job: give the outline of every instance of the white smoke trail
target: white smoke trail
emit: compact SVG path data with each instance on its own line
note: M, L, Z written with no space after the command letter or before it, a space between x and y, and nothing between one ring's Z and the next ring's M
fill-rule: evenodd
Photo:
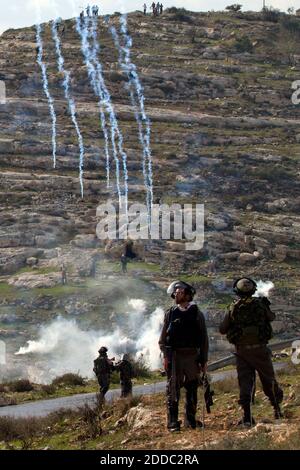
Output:
M50 95L47 73L47 69L46 65L43 60L43 45L41 33L42 33L42 27L40 23L36 23L36 40L38 53L37 56L37 60L38 64L41 69L43 85L44 92L47 98L51 117L52 121L52 144L53 164L53 168L56 168L56 153L57 149L56 138L56 124L57 120L54 105L54 101L51 94Z
M121 44L116 28L112 26L109 28L119 53L119 64L122 70L126 73L128 80L131 103L134 109L135 118L138 124L138 129L139 139L142 146L143 152L142 168L147 195L148 218L151 219L151 210L153 203L153 184L152 161L150 142L151 131L149 118L146 115L144 103L144 95L135 64L131 61L131 56L132 40L128 33L127 26L127 17L125 14L120 17L121 31L124 44Z
M93 361L97 355L98 349L104 345L109 349L109 357L121 355L126 352L134 354L137 358L143 355L152 369L160 367L160 353L158 345L159 333L163 319L163 309L158 308L149 316L145 316L146 304L142 299L131 299L128 303L130 310L126 326L116 326L113 332L97 331L93 330L83 331L75 320L69 320L59 317L49 324L40 328L38 339L28 341L26 346L20 348L16 355L19 356L34 355L35 368L31 368L31 381L36 377L45 382L50 381L55 377L67 372L79 373L84 376L93 378ZM130 332L127 331L130 326Z
M105 149L106 161L107 183L107 188L111 187L110 186L110 164L109 145L109 141L105 115L103 111L103 107L101 102L99 102L101 124L105 140ZM92 28L93 46L93 50L92 54L97 60L99 52L100 52L100 48L99 44L97 40L97 36L98 18L93 16L92 23Z
M58 26L60 21L61 20L57 19L52 22L52 35L55 45L56 52L57 56L57 60L58 68L59 72L63 74L64 78L63 85L65 96L68 103L68 107L70 112L72 121L76 131L78 142L80 154L79 165L79 177L81 192L82 199L84 195L83 180L83 172L85 153L82 135L78 124L76 108L75 102L72 96L70 88L70 83L71 79L70 76L70 72L65 69L64 65L65 61L61 50L61 41L58 32Z
M116 134L118 138L119 150L122 150L123 137L119 128L109 92L105 84L102 72L102 68L100 63L95 63L94 52L93 53L94 47L90 48L89 39L89 33L88 29L89 19L85 18L82 27L80 18L76 18L76 29L81 38L81 48L93 90L96 96L100 98L99 106L104 104L109 114L110 122L112 147L116 168L116 174L117 188L119 199L119 205L122 206L122 199L120 187L120 179L119 160L116 145ZM128 214L128 181L127 164L126 162L127 158L126 154L120 151L123 161L125 196L125 213Z
M264 281L260 280L256 282L257 286L257 289L254 295L255 297L259 297L261 296L265 297L269 297L270 292L274 287L274 285L272 281Z

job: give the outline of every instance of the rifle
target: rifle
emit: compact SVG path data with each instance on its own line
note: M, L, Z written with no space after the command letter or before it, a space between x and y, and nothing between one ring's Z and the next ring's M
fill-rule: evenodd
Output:
M204 399L207 413L210 414L211 412L211 406L213 406L213 400L214 392L215 391L211 390L210 385L207 374L203 374L202 378L200 380L200 385L203 387L204 391Z
M168 373L168 378L170 386L170 390L171 400L173 402L177 402L178 397L177 396L177 392L176 381L177 383L176 376L176 351L172 350L172 348L168 346L167 348L166 346L166 355L168 363L168 371L169 371L171 367L171 375L169 379L169 375Z

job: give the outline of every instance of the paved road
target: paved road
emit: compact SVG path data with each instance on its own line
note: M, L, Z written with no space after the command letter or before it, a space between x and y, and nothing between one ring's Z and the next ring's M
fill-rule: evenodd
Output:
M1 407L0 410L0 416L23 417L40 417L48 415L49 413L57 411L61 409L76 409L85 405L86 404L93 405L95 402L96 393L87 393L70 396L30 402L18 405ZM160 382L155 384L149 384L134 386L133 389L133 395L146 395L165 392L166 382ZM236 376L236 370L231 370L227 371L210 373L211 381L212 383L220 381L226 378ZM107 402L120 397L120 389L109 390L106 396ZM276 370L280 369L286 365L285 363L275 363L274 366Z

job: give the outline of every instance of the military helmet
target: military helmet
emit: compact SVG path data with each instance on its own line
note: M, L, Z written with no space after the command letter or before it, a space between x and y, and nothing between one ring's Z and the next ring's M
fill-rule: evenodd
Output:
M98 352L101 354L103 354L107 353L108 349L104 346L100 348Z
M254 294L257 288L257 285L254 280L253 280L249 278L240 278L235 281L233 287L233 291L238 295L242 297L243 296L250 296Z
M196 292L195 288L189 284L183 281L178 280L171 283L167 290L167 294L169 294L174 300L175 296L175 292L177 288L182 288L191 295L192 299L193 298Z

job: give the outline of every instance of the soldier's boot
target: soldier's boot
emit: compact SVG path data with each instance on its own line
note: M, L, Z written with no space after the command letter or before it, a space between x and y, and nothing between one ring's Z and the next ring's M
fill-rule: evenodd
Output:
M283 390L279 387L277 383L276 382L274 393L274 399L271 400L274 410L274 418L277 419L283 418L283 414L280 407L280 404L283 400Z
M274 418L276 419L280 419L284 417L284 416L279 405L275 406L274 407Z
M176 403L172 403L172 405L169 405L168 408L168 422L167 426L170 432L176 432L180 431L180 423L178 420L178 404Z
M249 404L242 406L244 414L243 418L238 422L239 427L240 426L244 426L248 427L255 426L256 423L252 415L251 410L251 405Z

